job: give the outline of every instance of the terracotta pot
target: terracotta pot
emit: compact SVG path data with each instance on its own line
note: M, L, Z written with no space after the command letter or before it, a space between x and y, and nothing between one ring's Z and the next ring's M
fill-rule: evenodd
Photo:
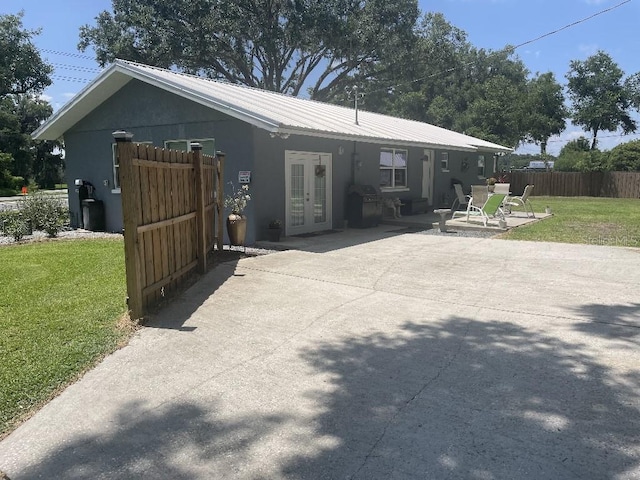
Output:
M246 217L239 215L235 214L231 214L227 219L227 231L231 245L238 246L244 246L245 240L246 235L247 221Z

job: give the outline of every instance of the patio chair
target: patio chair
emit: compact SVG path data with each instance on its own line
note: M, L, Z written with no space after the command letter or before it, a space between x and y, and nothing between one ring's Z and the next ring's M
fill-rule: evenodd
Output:
M498 218L504 221L504 213L502 209L502 204L507 195L501 194L494 193L493 195L489 196L485 203L480 208L472 204L468 211L467 216L467 223L471 215L479 216L482 220L485 227L487 226L488 222L491 218Z
M529 209L533 218L536 218L529 197L534 186L530 184L525 186L525 188L522 196L516 196L510 197L506 200L505 205L509 209L514 206L520 206L524 207L527 217L529 217Z
M462 188L461 184L457 183L453 185L456 194L456 198L452 201L451 210L453 213L461 207L467 208L468 203L471 197L469 195L465 195Z
M510 183L496 183L494 186L494 193L499 194L504 194L508 196L510 193Z
M466 216L468 220L470 215L476 215L478 209L482 207L489 197L488 186L484 185L471 185L471 195L467 203L467 209L464 211L461 210L453 211L451 219L453 219L457 216ZM471 207L477 207L474 209Z

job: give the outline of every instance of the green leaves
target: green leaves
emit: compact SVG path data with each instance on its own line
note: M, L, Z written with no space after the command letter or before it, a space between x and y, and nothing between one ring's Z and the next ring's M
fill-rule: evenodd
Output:
M328 99L348 83L350 75L371 77L378 71L380 60L391 56L413 40L413 29L418 13L416 0L307 0L113 0L113 13L104 11L97 17L95 26L86 25L81 28L79 48L83 50L94 45L99 62L103 65L118 58L164 67L170 67L246 85L296 95L308 84L310 97Z
M52 66L44 63L31 38L37 35L37 31L24 30L22 23L22 13L15 15L0 15L0 98L10 94L41 93L51 82L49 76L53 71Z
M637 128L637 124L630 114L632 109L638 110L640 106L640 78L638 73L624 80L624 73L607 53L600 51L583 61L572 61L567 75L569 95L573 103L572 114L572 119L574 123L593 133L592 149L596 148L597 136L600 131L614 131L620 128L626 133L635 132Z

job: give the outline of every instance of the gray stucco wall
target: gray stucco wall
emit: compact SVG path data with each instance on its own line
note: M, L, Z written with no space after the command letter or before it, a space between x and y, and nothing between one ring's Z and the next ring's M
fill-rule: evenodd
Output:
M65 133L66 169L67 184L71 186L76 178L87 180L95 186L94 197L105 203L106 227L107 231L120 231L122 227L121 197L119 193L113 193L112 148L113 139L112 134L115 130L125 130L134 133L133 140L139 142L152 142L154 146L163 147L166 140L215 138L215 149L226 152L228 161L225 178L232 180L234 170L237 183L237 170L251 170L253 166L253 128L248 124L143 83L133 80ZM80 210L78 198L70 186L70 207L74 226L78 225ZM247 211L251 213L252 204Z
M114 130L125 130L134 133L134 142L149 142L161 148L167 140L215 138L215 149L226 152L225 177L225 193L231 193L230 181L238 187L238 172L245 169L252 172L251 192L252 198L246 211L248 218L247 245L264 238L268 222L275 218L285 220L285 154L286 150L331 153L333 162L332 193L332 219L334 228L342 227L346 214L348 187L355 183L379 186L380 176L379 165L380 149L389 145L363 143L306 136L274 137L264 131L226 115L133 79L118 92L65 133L66 175L70 191L69 199L73 225L78 226L81 213L77 194L72 187L76 178L87 180L95 186L94 198L105 203L106 227L107 231L122 231L122 214L120 193L113 193L112 148ZM453 199L452 177L462 181L466 192L472 184L484 182L477 175L477 153L449 151L449 172L443 172L440 167L441 150L435 150L434 195L429 201L430 208L449 205ZM408 147L408 191L384 193L385 196L422 197L422 148ZM489 173L492 162L491 153L484 153ZM468 171L460 171L463 158L467 160Z

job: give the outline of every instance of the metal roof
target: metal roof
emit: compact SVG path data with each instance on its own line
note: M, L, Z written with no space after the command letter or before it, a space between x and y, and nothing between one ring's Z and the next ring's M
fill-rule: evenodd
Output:
M268 91L204 78L117 59L113 64L102 72L86 87L37 129L33 134L34 139L54 140L63 136L65 132L131 80L136 79L216 110L270 132L281 135L303 135L382 144L440 148L467 151L509 152L513 149L425 123L359 110L356 125L354 109Z

